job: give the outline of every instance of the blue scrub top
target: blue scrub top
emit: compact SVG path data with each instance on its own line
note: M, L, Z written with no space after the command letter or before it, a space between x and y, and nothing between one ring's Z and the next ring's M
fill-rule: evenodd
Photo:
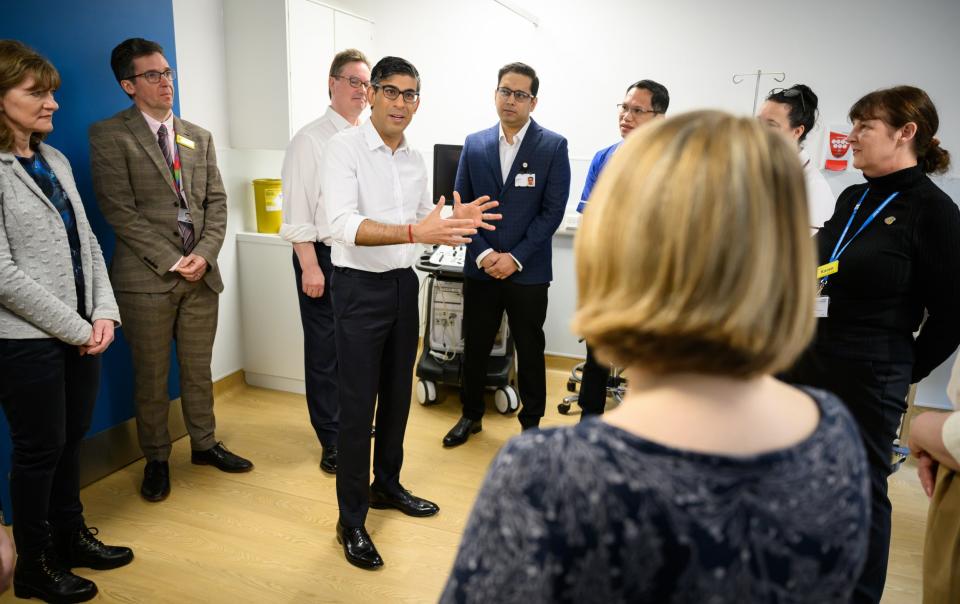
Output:
M581 200L577 207L577 212L582 213L586 205L586 203L599 176L606 164L617 149L623 144L622 140L613 145L597 152L591 162L581 196Z

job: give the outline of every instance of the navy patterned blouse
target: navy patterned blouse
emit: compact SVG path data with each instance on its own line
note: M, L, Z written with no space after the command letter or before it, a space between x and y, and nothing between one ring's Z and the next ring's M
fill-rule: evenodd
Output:
M573 427L527 433L510 441L494 460L472 512L441 602L627 602L720 604L725 603L847 603L865 558L869 519L869 500L866 461L856 426L840 401L831 394L806 388L821 408L821 419L813 434L797 446L754 456L730 457L675 449L651 442L598 420L585 421Z
M74 210L64 190L49 165L37 151L32 158L25 158L17 156L18 161L37 184L48 199L55 207L62 218L67 235L70 249L76 288L78 313L86 318L85 305L85 284L82 266L81 247Z

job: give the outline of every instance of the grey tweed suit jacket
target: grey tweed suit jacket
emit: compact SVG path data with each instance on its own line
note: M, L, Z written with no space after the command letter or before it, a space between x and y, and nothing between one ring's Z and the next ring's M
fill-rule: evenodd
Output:
M172 174L165 161L156 139L139 110L134 105L105 120L93 124L89 131L93 184L101 210L115 232L118 243L109 269L115 292L162 293L172 290L182 277L170 269L183 254L180 236L177 226L178 200ZM183 186L195 229L196 245L193 252L204 258L210 266L203 280L214 292L221 293L223 286L217 259L225 235L227 216L227 198L218 168L211 134L201 127L174 117L174 130L177 135L193 142L194 148L181 143L177 145L181 161Z
M109 319L119 324L120 317L98 240L91 229L68 161L59 151L42 143L38 151L49 165L73 207L81 246L81 262L85 284L84 308L89 321L79 314L70 248L64 223L56 208L12 153L0 153L0 338L16 339L55 338L74 345L86 344L91 334L91 321Z

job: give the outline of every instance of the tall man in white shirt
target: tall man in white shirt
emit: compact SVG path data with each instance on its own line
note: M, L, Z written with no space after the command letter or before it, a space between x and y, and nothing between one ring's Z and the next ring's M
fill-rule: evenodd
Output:
M360 116L367 105L366 91L370 83L369 61L360 50L348 49L336 54L330 67L328 85L330 104L323 116L303 127L292 139L286 151L282 171L283 195L283 220L279 236L293 244L293 259L304 339L305 380L307 405L310 419L322 448L320 467L324 472L335 473L337 468L338 401L337 361L334 340L334 316L328 288L332 272L330 247L333 242L327 220L321 181L320 168L325 147L332 136L339 131L360 125Z
M371 108L370 120L358 128L344 130L330 139L323 158L322 185L333 240L332 259L334 269L331 290L334 312L340 398L340 421L338 445L337 493L340 515L336 530L348 563L371 570L384 564L364 527L368 508L393 508L411 516L432 516L440 507L405 490L400 482L404 435L409 410L418 331L418 280L412 268L417 253L415 243L458 245L469 241L479 228L495 229L484 221L498 220L500 215L484 213L499 204L484 197L463 205L456 194L453 219L441 218L442 202L433 207L427 187L427 170L421 154L410 147L403 134L419 105L420 77L414 66L402 58L384 57L373 68L367 98ZM369 433L376 407L377 436L373 455L373 485L369 483L370 453Z

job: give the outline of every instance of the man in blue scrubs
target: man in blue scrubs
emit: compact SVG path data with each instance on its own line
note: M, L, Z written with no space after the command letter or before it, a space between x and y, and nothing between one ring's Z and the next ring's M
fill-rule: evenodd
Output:
M624 139L633 131L641 126L665 115L669 104L669 93L664 86L652 80L643 79L629 86L623 102L618 104L620 133ZM578 401L582 409L581 420L603 413L606 400L606 389L610 374L609 367L599 364L593 355L592 349L587 345L587 356L583 371ZM622 140L597 152L590 165L577 211L582 213L601 172L609 160L622 144Z

